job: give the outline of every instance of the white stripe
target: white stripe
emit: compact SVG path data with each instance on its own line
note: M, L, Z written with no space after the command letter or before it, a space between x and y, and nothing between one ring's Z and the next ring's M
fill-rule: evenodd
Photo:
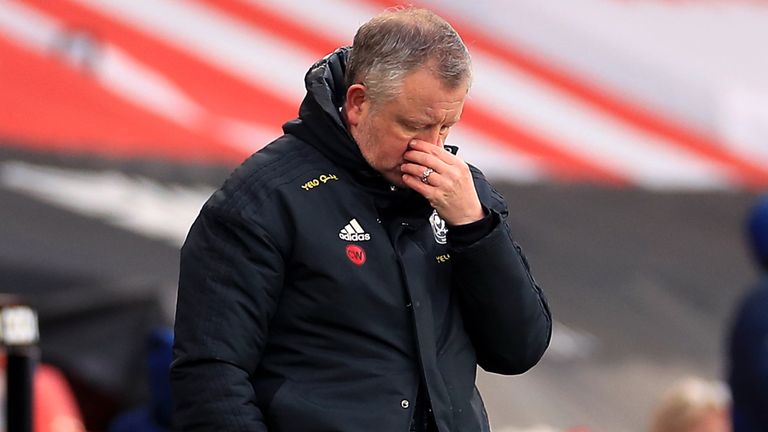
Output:
M350 222L350 224L355 230L358 234L362 234L365 233L365 232L358 222L357 223L356 219L352 219Z
M350 234L355 234L355 232L353 228L348 224L345 227L345 229L346 233L352 235Z
M168 119L182 126L193 127L200 124L207 114L206 110L189 98L171 82L161 75L146 67L115 46L106 45L101 59L100 70L101 83L125 99L143 107L157 115Z
M5 162L0 165L0 185L22 192L42 200L88 216L101 218L112 224L152 238L161 239L176 247L182 244L191 225L203 204L213 191L210 187L188 187L163 185L150 180L133 178L114 171L92 172L41 166L18 162Z
M600 346L600 341L596 336L585 331L572 328L558 321L553 321L552 335L550 345L544 357L544 361L557 361L561 362L565 361L582 360L592 357Z
M183 50L267 91L272 91L275 95L299 102L304 95L303 78L307 70L318 59L305 49L283 41L267 33L251 27L216 10L197 3L176 0L74 0L80 3L109 15L116 19L162 39Z
M768 136L768 89L742 88L736 88L722 89L720 108L720 113L717 119L719 132L725 139L729 150L763 166L768 166L768 147L766 143Z
M18 2L4 2L0 8L0 33L6 36L29 49L33 49L39 51L43 48L50 49L54 47L57 40L62 36L63 28L55 21L46 16L37 13L25 6L23 6Z

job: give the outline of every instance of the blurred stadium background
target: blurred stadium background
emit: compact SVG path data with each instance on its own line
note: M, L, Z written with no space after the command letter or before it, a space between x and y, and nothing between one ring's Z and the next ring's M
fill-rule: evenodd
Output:
M723 378L723 337L733 305L755 275L743 245L742 215L756 193L768 190L768 2L759 0L421 0L417 5L430 7L453 23L472 51L476 78L461 122L450 138L465 159L482 168L509 200L513 226L552 305L557 322L551 348L538 368L518 378L481 374L479 379L495 431L512 431L537 425L614 432L646 430L654 403L671 382L685 375ZM294 117L304 92L303 77L310 64L338 46L350 44L357 26L396 1L381 0L0 0L0 292L21 293L40 311L42 360L60 369L72 387L89 430L104 430L115 414L147 401L143 356L145 335L153 328L173 322L178 249L201 204L240 161L279 135L281 123Z

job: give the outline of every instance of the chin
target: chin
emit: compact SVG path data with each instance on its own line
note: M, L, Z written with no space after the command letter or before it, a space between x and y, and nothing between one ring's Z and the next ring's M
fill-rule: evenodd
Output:
M410 188L403 182L402 177L402 173L399 172L401 171L397 171L397 173L393 174L385 175L385 177L389 183L397 187L402 188Z

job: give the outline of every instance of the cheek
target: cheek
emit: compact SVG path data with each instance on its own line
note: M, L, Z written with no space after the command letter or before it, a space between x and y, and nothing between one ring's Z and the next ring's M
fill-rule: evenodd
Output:
M376 140L378 145L376 150L378 154L385 163L391 167L399 166L403 160L403 154L407 151L408 145L413 137L407 134L395 127L391 127L382 132L377 135Z
M366 130L368 139L364 151L366 158L376 164L378 168L387 170L398 169L403 160L403 155L407 150L409 142L415 137L396 127L383 127L379 124L368 124Z

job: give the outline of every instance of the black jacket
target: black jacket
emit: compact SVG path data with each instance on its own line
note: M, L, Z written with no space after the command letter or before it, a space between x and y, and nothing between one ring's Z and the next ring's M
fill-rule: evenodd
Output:
M743 298L731 325L728 343L729 351L729 382L733 399L732 406L733 432L764 432L768 430L768 275L765 275L763 280Z
M176 423L185 431L353 432L368 431L408 431L421 380L440 432L489 431L485 410L475 386L476 365L501 374L520 374L535 365L549 344L551 321L548 306L506 224L507 205L478 170L471 168L478 193L491 221L488 234L470 244L454 244L450 227L446 239L444 223L435 216L427 201L410 190L394 189L366 163L340 119L346 49L342 49L314 65L306 77L307 94L298 119L283 126L286 134L249 158L205 204L182 249L172 379Z

